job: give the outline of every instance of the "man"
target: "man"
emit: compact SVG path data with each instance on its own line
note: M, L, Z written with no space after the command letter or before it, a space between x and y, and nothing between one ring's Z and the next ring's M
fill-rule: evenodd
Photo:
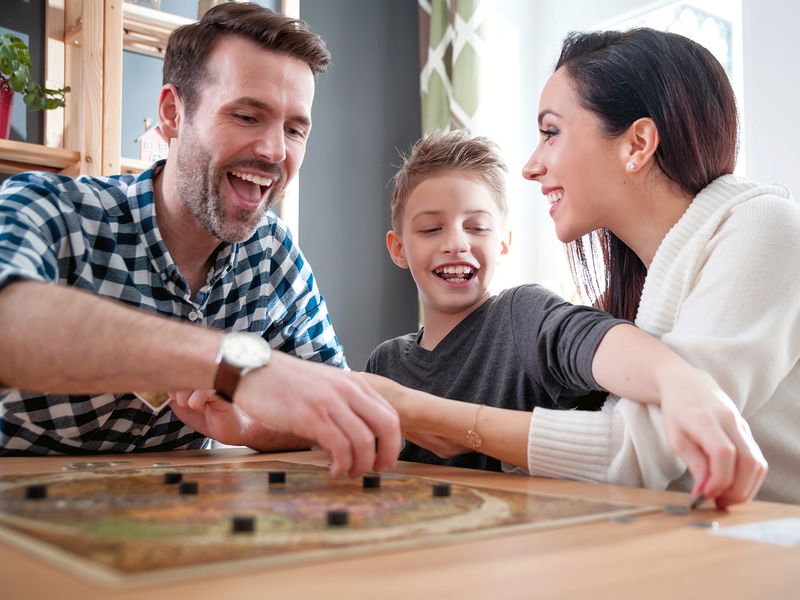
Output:
M377 470L393 465L401 445L396 411L356 375L311 361L345 367L344 357L310 269L282 223L266 212L301 166L310 129L315 75L325 70L330 58L323 42L306 25L254 5L231 3L212 8L200 22L177 29L170 39L164 62L164 84L159 99L159 128L170 143L170 157L135 179L129 176L74 181L48 174L24 174L9 180L0 195L0 381L7 389L0 392L0 454L31 454L134 451L200 447L206 436L263 450L295 448L312 440L331 453L333 476ZM169 409L159 412L144 404L131 390L181 391ZM213 389L221 399L193 409L186 399L192 389Z

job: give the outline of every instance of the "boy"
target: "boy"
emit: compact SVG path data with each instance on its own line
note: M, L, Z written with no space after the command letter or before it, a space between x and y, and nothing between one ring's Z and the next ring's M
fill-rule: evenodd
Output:
M456 132L433 135L417 143L395 178L392 199L392 230L387 233L387 246L394 264L410 270L420 293L424 326L416 333L383 342L368 360L367 372L385 376L407 387L440 397L524 412L507 411L503 427L494 426L496 413L478 408L465 417L459 403L438 402L431 396L413 396L398 407L407 440L400 459L499 471L500 461L455 444L465 444L524 468L528 463L528 425L533 408L598 408L605 389L638 402L659 403L661 398L670 398L670 414L664 411L673 447L687 462L695 478L695 493L702 492L706 482L734 472L726 457L739 456L760 461L762 479L767 467L741 418L729 402L716 402L726 396L709 377L693 368L665 346L628 324L590 307L572 305L539 285L524 285L492 296L488 290L496 263L508 248L504 186L505 167L491 141ZM739 433L716 427L724 410L737 425ZM690 415L706 407L713 416L699 428ZM404 393L375 380L371 381L387 399ZM435 450L436 454L415 444L415 440Z

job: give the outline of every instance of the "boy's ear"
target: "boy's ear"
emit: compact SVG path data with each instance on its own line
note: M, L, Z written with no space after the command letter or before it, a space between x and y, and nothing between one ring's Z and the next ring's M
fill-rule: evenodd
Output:
M183 104L176 88L172 84L167 84L162 87L160 92L158 104L159 129L166 142L177 137L183 117Z
M410 268L404 254L401 237L398 233L393 230L389 230L386 235L386 244L392 261L398 266L405 269Z

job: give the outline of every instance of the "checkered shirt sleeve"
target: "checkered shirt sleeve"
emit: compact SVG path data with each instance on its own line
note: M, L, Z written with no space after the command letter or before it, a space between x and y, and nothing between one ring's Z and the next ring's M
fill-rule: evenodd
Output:
M192 292L161 238L155 216L153 179L160 162L141 175L74 179L47 173L24 173L7 180L0 191L0 288L18 280L33 280L78 288L171 318L229 331L248 331L263 336L273 347L300 357L346 368L345 359L311 269L287 229L278 218L268 212L250 240L236 244L221 244L205 286ZM0 389L0 455L74 454L92 452L154 451L202 447L207 440L181 423L168 407L156 413L131 394L70 395L44 394L15 389Z

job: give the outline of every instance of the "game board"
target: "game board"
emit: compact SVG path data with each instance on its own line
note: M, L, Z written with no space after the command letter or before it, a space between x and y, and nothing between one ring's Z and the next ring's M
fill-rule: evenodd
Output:
M0 537L104 584L138 585L234 571L245 568L260 568L456 541L489 535L565 526L577 523L658 510L654 508L550 495L503 491L452 484L449 497L433 497L431 480L384 474L377 489L364 489L360 480L331 480L323 467L270 460L177 467L159 467L0 477ZM184 481L198 482L197 495L178 495L177 486L165 483L165 473L179 471ZM237 534L230 526L233 515L254 517L255 531ZM325 514L334 508L349 511L349 525L329 526ZM47 485L46 498L26 499L26 492L37 484ZM268 484L268 473L277 470L286 472L285 484Z

